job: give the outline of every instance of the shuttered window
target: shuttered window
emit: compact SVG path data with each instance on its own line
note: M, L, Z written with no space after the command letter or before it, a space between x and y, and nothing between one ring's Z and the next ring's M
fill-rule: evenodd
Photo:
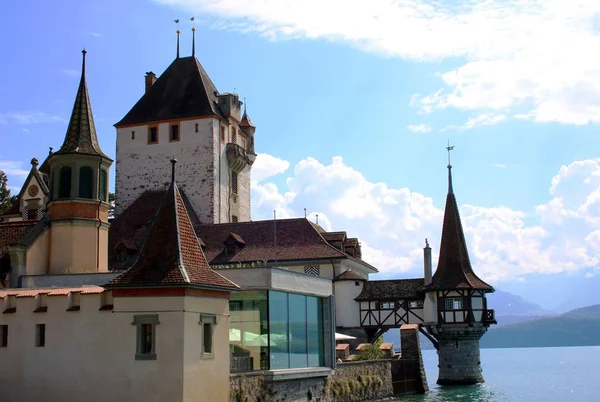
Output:
M58 198L69 198L71 191L71 167L65 166L60 169L59 180L59 191Z
M87 166L82 166L79 171L79 197L84 198L91 199L93 196L93 171L91 167Z
M107 174L106 170L102 169L99 173L99 196L98 198L103 201L107 201Z

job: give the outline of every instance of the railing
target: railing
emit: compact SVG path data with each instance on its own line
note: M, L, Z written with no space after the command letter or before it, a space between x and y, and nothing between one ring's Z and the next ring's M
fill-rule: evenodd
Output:
M482 318L482 322L487 323L493 323L495 324L497 322L495 318L495 311L492 309L488 310L484 310L484 313Z

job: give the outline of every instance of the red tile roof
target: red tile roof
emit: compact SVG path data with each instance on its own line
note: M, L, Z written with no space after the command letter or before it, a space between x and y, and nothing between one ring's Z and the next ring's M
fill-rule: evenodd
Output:
M29 221L9 222L0 222L0 255L8 252L8 246L14 244L18 243L25 234L36 224L36 220L27 220Z
M91 294L99 294L103 293L105 289L103 287L95 286L84 286L80 287L58 288L47 288L25 289L14 289L0 290L0 300L8 296L19 297L34 297L40 294L51 296L65 296L70 293Z
M460 217L456 199L452 187L451 167L449 165L449 190L447 195L443 225L439 259L438 260L438 265L430 285L423 287L427 290L477 289L494 292L493 287L481 280L473 271L469 257L465 238Z
M132 267L106 284L107 287L115 287L181 285L191 285L232 290L240 288L211 269L208 264L195 233L181 195L175 182L172 182L151 227L146 241L137 260Z
M340 231L336 232L329 232L321 233L322 236L326 241L331 242L344 242L347 236L346 232L344 231Z

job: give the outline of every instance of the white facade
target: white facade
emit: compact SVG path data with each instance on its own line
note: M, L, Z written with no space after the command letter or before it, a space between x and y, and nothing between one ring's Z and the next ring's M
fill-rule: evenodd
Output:
M364 285L364 281L356 280L340 280L334 282L336 311L336 327L351 328L355 328L360 327L360 318L359 303L354 300L362 290Z
M3 295L4 308L17 307L14 313L0 314L1 331L7 330L7 344L0 348L0 386L2 390L1 400L7 402L34 401L205 401L225 402L229 399L228 299L204 297L115 297L113 301L109 292L94 294L75 294L37 297L30 296L18 297ZM157 315L158 323L155 327L155 344L156 360L136 360L137 327L133 325L136 316ZM203 333L200 318L204 314L214 317L212 356L203 355ZM39 323L45 325L44 346L36 346L36 327ZM99 309L108 303L114 303L113 311ZM39 305L46 307L46 311L34 312ZM66 311L74 305L79 306L79 310Z
M247 146L249 140L236 124L229 124L215 117L203 117L205 118L165 121L151 124L122 127L117 128L116 197L116 215L120 214L143 193L148 190L165 190L171 180L171 165L169 161L174 157L178 160L177 169L177 183L189 200L202 223L226 223L236 219L240 221L250 221L250 165L246 165L237 175L237 195L232 182L232 170L229 165L226 152L227 144L233 142L242 147ZM179 140L174 141L170 139L172 125L179 125ZM150 127L157 127L157 142L150 142Z

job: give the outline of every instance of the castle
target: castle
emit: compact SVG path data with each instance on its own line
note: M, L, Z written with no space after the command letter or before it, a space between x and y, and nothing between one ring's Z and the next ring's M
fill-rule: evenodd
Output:
M256 156L254 144L256 129L237 94L219 93L195 55L182 57L177 57L158 79L152 71L145 74L145 94L117 124L115 219L109 219L109 170L113 163L98 143L85 76L86 51L83 52L82 73L64 143L41 163L32 158L30 172L14 204L0 222L0 271L4 288L0 290L3 307L0 317L0 362L4 374L0 383L7 400L89 400L92 394L110 400L229 400L230 373L260 371L279 381L329 377L335 368L335 331L351 333L371 342L390 328L417 323L439 348L441 384L483 382L479 360L479 339L493 321L493 311L486 308L485 293L494 290L474 274L469 261L449 171L449 187L438 270L432 275L430 247L426 246L424 278L369 282L368 278L378 270L362 259L360 242L343 231L329 232L307 219L250 221L250 174Z

